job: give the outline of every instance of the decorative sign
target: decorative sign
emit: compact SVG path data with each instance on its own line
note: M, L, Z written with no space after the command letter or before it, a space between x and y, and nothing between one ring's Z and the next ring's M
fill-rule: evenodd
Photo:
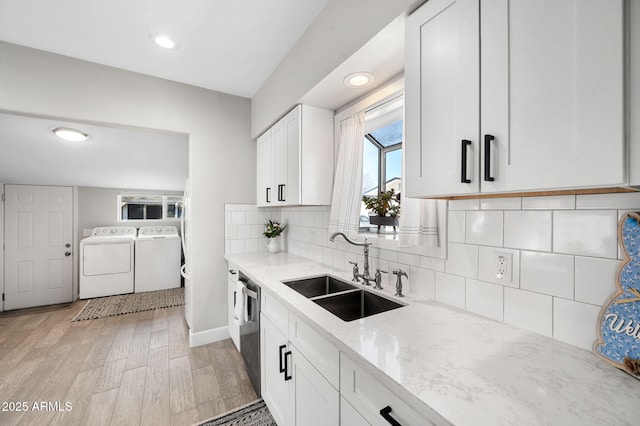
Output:
M602 308L599 320L599 338L594 344L593 349L595 353L613 365L640 379L640 213L627 213L621 218L618 229L618 238L624 253L624 260L618 271L617 278L617 291Z

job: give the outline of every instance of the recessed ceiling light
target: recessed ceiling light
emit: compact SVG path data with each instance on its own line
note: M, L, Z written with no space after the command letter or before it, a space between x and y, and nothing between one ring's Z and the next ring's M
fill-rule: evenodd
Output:
M372 74L365 72L358 72L347 75L344 80L344 84L348 87L357 88L361 88L369 85L374 82L375 78Z
M74 142L79 142L86 141L89 137L89 135L81 131L75 129L59 127L52 130L55 135L64 140Z
M177 48L177 44L169 37L165 35L159 34L152 34L150 37L153 42L157 45L163 48L168 49L175 49Z

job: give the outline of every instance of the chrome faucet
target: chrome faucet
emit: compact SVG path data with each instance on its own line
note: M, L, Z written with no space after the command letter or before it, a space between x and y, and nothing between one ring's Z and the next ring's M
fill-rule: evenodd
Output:
M384 288L381 286L382 278L381 273L387 273L387 271L382 270L378 268L376 271L375 278L374 277L375 283L374 289L377 290L381 290Z
M398 297L405 297L402 293L402 282L401 277L404 276L408 279L408 276L406 272L400 269L397 269L392 271L393 274L397 276L396 288L396 292L394 295Z
M364 242L359 242L352 240L343 233L341 232L335 232L330 236L329 241L334 242L336 236L341 236L347 242L352 245L356 246L360 246L364 247L364 269L362 274L359 274L357 264L356 262L349 262L354 265L353 271L354 275L353 280L360 283L359 278L362 278L365 285L370 285L370 283L375 281L375 278L370 276L369 267L369 247L373 244L368 242L366 238Z

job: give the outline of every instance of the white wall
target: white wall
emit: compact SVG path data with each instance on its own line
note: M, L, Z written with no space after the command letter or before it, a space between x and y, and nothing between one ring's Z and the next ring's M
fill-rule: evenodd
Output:
M407 10L411 11L425 1L407 0L396 1L376 0L330 0L323 10L252 99L252 137L256 137L301 99L305 94L395 18Z
M256 163L255 144L250 137L250 100L49 53L0 42L0 94L0 110L12 112L81 121L122 125L179 132L189 134L189 167L192 185L192 204L193 248L192 272L195 306L192 332L200 332L226 326L226 265L223 258L224 244L224 203L231 202L242 203L255 202L255 168L238 166ZM232 187L221 183L233 181Z

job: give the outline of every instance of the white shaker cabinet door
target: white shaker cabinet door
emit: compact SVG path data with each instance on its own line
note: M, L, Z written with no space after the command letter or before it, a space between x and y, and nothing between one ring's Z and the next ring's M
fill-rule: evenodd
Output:
M407 196L416 197L478 193L480 189L479 182L479 95L480 74L479 65L479 0L431 0L407 18L406 26L405 107L405 156L407 181L406 186Z
M261 349L261 389L262 397L266 403L274 419L279 426L284 426L293 425L291 418L292 407L289 394L289 380L285 380L284 369L285 356L290 358L290 355L285 355L289 350L287 339L271 322L264 314L261 317L260 327Z
M293 423L297 426L338 426L340 422L339 393L294 346L290 345L292 354L289 360L287 373L291 375L293 398L289 400L295 404L295 417Z
M624 142L624 21L622 0L529 0L525 1L487 0L482 2L481 19L481 86L482 192L519 191L624 185L626 181Z
M272 130L269 129L257 139L257 203L258 207L270 206L274 204L274 176L273 172L274 168L273 163L273 143Z

